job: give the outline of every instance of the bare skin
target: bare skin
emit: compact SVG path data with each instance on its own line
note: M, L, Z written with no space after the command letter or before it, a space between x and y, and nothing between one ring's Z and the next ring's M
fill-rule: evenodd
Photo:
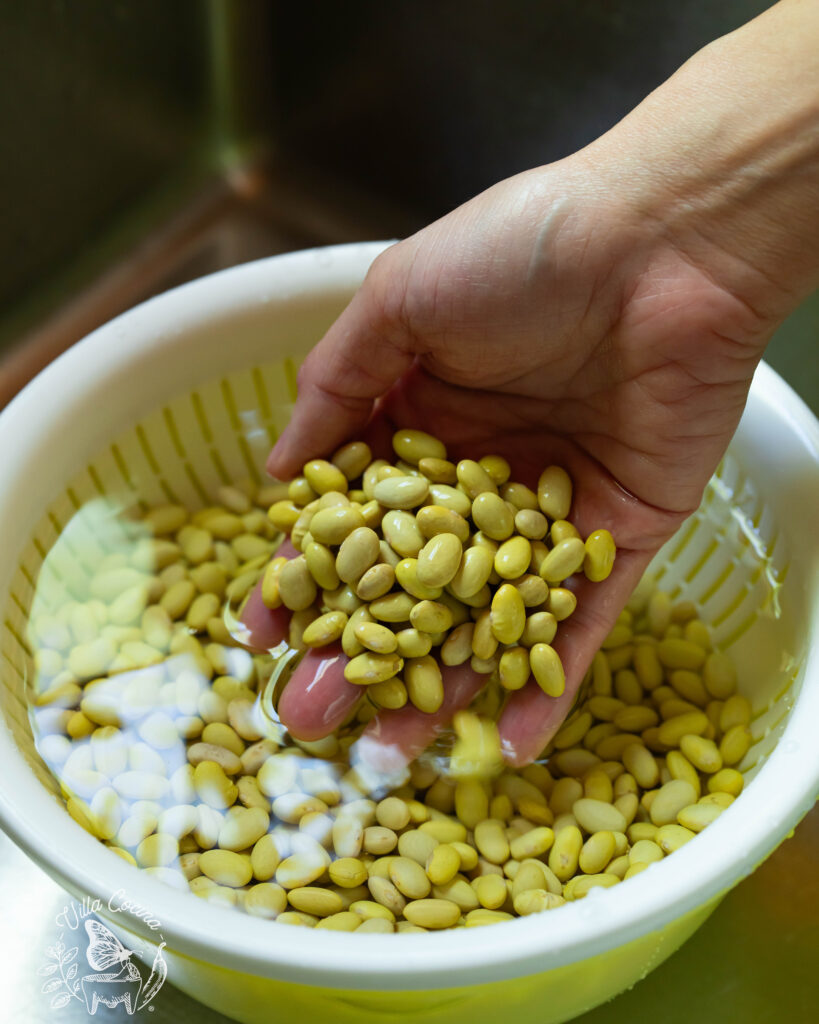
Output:
M417 426L443 438L455 457L496 452L509 458L516 478L532 484L544 464L563 464L576 483L572 517L583 535L602 526L612 531L619 549L613 574L603 585L575 579L579 610L561 626L556 645L567 671L566 693L550 699L531 681L509 700L499 725L508 762L522 765L538 755L569 709L586 667L652 556L696 506L738 423L756 366L775 327L819 283L819 5L811 0L784 0L759 18L707 47L610 132L576 155L505 180L379 257L347 309L307 358L299 377L299 399L290 425L271 455L268 469L281 478L297 473L304 461L368 430L372 437L397 426ZM310 727L307 687L289 696L293 717Z

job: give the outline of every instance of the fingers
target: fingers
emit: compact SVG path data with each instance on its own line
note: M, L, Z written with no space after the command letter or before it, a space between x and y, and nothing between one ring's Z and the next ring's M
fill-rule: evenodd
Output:
M455 712L468 706L486 682L486 677L477 674L466 664L452 667L441 666L444 688L444 699L440 709L432 714L422 712L408 705L398 710L380 712L368 725L355 747L356 756L374 770L389 775L404 768L424 751L441 731L448 726Z
M279 701L278 712L280 719L295 738L307 741L319 740L333 732L343 723L361 696L362 689L347 682L344 676L344 668L348 660L337 643L323 648L308 651L301 660L287 684Z
M287 637L291 612L285 607L270 609L262 601L262 580L260 579L249 596L242 609L239 617L240 625L244 628L241 634L234 637L242 644L257 651L266 651L276 646ZM275 553L276 557L295 558L299 553L287 538L279 546Z
M298 472L305 461L319 453L329 453L363 427L371 416L375 400L387 392L412 363L414 356L409 339L392 311L400 308L404 275L399 247L393 247L375 261L362 286L319 344L310 352L299 373L299 396L289 424L272 451L267 464L269 473L283 479Z
M575 577L573 589L578 600L577 609L570 618L560 623L553 646L560 656L566 677L564 694L556 698L548 697L533 678L523 688L511 696L501 716L498 725L505 760L513 766L520 767L538 758L571 709L586 671L594 655L613 626L619 613L641 577L654 552L618 552L614 571L604 584L593 583L582 577Z
M291 612L283 606L275 609L268 608L261 599L261 579L249 596L241 613L241 623L246 629L238 638L243 645L258 651L266 651L276 646L287 637Z

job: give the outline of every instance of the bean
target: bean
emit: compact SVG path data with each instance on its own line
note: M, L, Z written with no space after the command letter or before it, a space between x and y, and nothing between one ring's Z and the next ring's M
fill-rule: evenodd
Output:
M723 765L722 755L716 744L711 740L698 735L686 734L680 739L680 749L682 753L695 768L707 774L712 774L720 770Z
M398 674L402 669L404 665L403 659L395 653L383 654L367 652L356 656L349 661L344 670L345 679L349 682L359 685L365 685L371 683L383 682Z
M739 724L730 728L721 739L719 747L719 752L723 762L727 765L735 765L742 761L750 748L752 739L751 733L747 726Z
M444 691L441 672L437 662L433 657L428 655L424 657L409 659L405 662L404 680L409 699L418 710L428 713L433 713L439 709L443 701Z
M475 844L483 857L490 862L496 864L503 864L509 857L509 844L501 821L488 818L477 824L474 830L474 836Z
M579 570L583 566L586 555L586 549L582 541L578 538L571 537L562 540L554 546L540 565L540 574L549 584L557 584Z
M498 670L500 683L506 690L517 690L522 688L529 679L530 674L529 653L524 647L513 647L503 652L500 658Z
M526 624L526 614L523 600L518 591L512 585L504 584L496 591L492 602L490 619L492 632L499 642L509 645L513 644L520 640Z
M404 558L395 566L395 574L398 584L411 596L419 600L434 600L441 596L442 591L441 587L432 587L422 583L418 575L418 560L414 558Z
M356 593L362 600L371 601L384 596L390 591L394 583L395 577L394 568L387 563L380 563L366 571L357 584Z
M674 823L680 810L697 801L697 794L691 784L681 779L668 781L657 791L649 812L652 823L658 827Z
M414 628L425 633L436 634L441 633L450 628L452 624L452 613L449 607L443 603L427 600L414 604L409 613L409 621Z
M463 552L461 540L454 533L445 532L437 534L428 540L418 556L418 579L425 585L431 587L442 587L450 583L459 569Z
M548 867L560 881L565 883L576 873L583 844L583 837L578 827L570 825L556 832L554 843L549 853L548 860Z
M520 641L525 647L532 647L538 643L551 644L557 632L557 618L550 612L539 611L529 615L526 619L523 632Z
M243 906L245 911L252 916L267 919L275 919L284 912L287 905L287 895L284 889L273 883L263 882L252 886L243 893Z
M237 788L218 763L212 760L205 760L195 766L194 773L194 785L197 795L202 802L215 809L225 809L234 803L238 794Z
M347 479L343 472L335 465L325 460L315 459L306 463L303 468L304 477L314 492L320 496L331 492L339 492L343 494L347 489Z
M348 482L359 478L372 460L371 450L367 444L359 441L344 445L335 452L331 460L333 464L341 470Z
M565 676L562 664L556 651L550 645L543 643L536 643L529 652L530 668L540 688L549 696L554 697L560 696L565 688Z
M314 541L327 545L340 545L353 530L365 526L364 518L361 512L355 507L348 505L321 509L314 514L310 522L310 532Z
M251 858L245 855L225 850L208 850L201 854L199 860L199 867L203 874L218 884L234 888L238 888L247 884L253 876Z
M537 488L537 500L542 512L552 520L566 520L570 509L572 497L572 483L565 470L557 466L549 466L540 473Z
M695 670L701 668L706 661L707 652L697 644L677 637L666 637L658 642L657 651L660 661L666 669L680 669Z
M452 485L457 482L456 468L454 464L446 459L431 457L423 457L418 462L418 468L431 483Z
M515 580L522 576L527 570L531 560L531 543L527 538L520 536L515 536L500 545L494 557L494 570L503 580Z
M380 557L380 540L374 530L365 525L354 530L346 537L342 543L337 556L335 565L338 577L346 583L353 585L357 584L366 571L372 567Z
M473 499L471 514L475 525L488 537L497 541L507 540L512 534L515 527L515 516L509 505L495 492L484 492L479 494Z
M547 610L552 613L558 622L563 621L573 613L577 604L577 600L573 592L565 588L550 588L548 600Z
M309 647L323 647L338 640L342 635L349 619L345 613L338 611L332 611L318 617L304 630L302 637L303 643Z
M451 927L458 921L461 915L461 910L458 905L448 900L437 899L422 899L408 902L403 911L405 918L412 923L425 928L434 930Z
M429 483L424 476L406 476L402 475L381 480L376 484L373 490L373 496L379 503L389 509L406 510L416 508L424 502L429 492Z
M451 591L455 597L464 600L479 594L486 585L493 571L494 565L494 559L492 552L483 547L471 547L464 552L458 569L450 584Z

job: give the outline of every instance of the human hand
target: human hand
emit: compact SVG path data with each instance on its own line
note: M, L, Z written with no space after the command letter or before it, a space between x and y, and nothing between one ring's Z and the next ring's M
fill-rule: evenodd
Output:
M300 397L290 426L271 456L269 468L278 477L296 473L307 458L330 451L368 425L370 439L401 426L418 427L443 438L455 458L498 452L512 463L514 478L533 485L542 466L555 462L566 468L576 484L572 518L583 535L604 526L619 545L616 566L605 586L575 579L578 610L562 625L554 644L564 663L568 685L560 699L549 698L532 682L512 696L499 723L507 760L520 765L538 754L568 712L586 667L654 552L698 504L705 484L727 445L742 411L753 372L769 335L815 274L795 271L794 259L805 263L805 238L794 230L791 250L784 247L782 224L762 230L793 205L775 179L738 228L736 180L721 181L714 167L676 173L673 135L659 129L664 97L652 97L617 129L578 155L501 183L378 258L352 303L306 360L299 379ZM308 687L289 684L281 713L309 731L320 711ZM671 98L692 108L692 85L683 68ZM758 234L759 248L745 253L750 222ZM696 126L683 125L681 138L690 147ZM699 129L711 141L716 128Z

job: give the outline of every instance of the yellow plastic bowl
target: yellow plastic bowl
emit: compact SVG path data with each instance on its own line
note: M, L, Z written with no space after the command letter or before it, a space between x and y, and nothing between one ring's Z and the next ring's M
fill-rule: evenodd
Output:
M612 890L595 889L584 901L497 926L426 935L354 936L262 922L170 889L114 856L71 820L33 743L27 712L25 623L36 577L52 542L81 504L100 494L116 499L199 503L226 479L259 475L268 448L287 420L294 395L296 365L347 302L382 245L366 244L295 253L230 269L155 298L95 332L47 368L0 416L0 579L3 595L0 761L0 823L25 851L76 896L107 900L119 890L160 917L172 982L198 999L245 1023L290 1019L311 1022L491 1022L511 1013L520 1024L552 1024L572 1018L632 985L674 951L712 911L722 895L768 856L813 804L819 783L819 644L819 547L815 527L819 498L819 425L804 405L767 366L759 369L739 431L701 507L654 562L653 576L676 597L693 600L738 665L742 690L752 701L754 743L741 767L749 781L741 797L710 827L671 857ZM156 938L137 915L102 913L125 940L147 948Z

